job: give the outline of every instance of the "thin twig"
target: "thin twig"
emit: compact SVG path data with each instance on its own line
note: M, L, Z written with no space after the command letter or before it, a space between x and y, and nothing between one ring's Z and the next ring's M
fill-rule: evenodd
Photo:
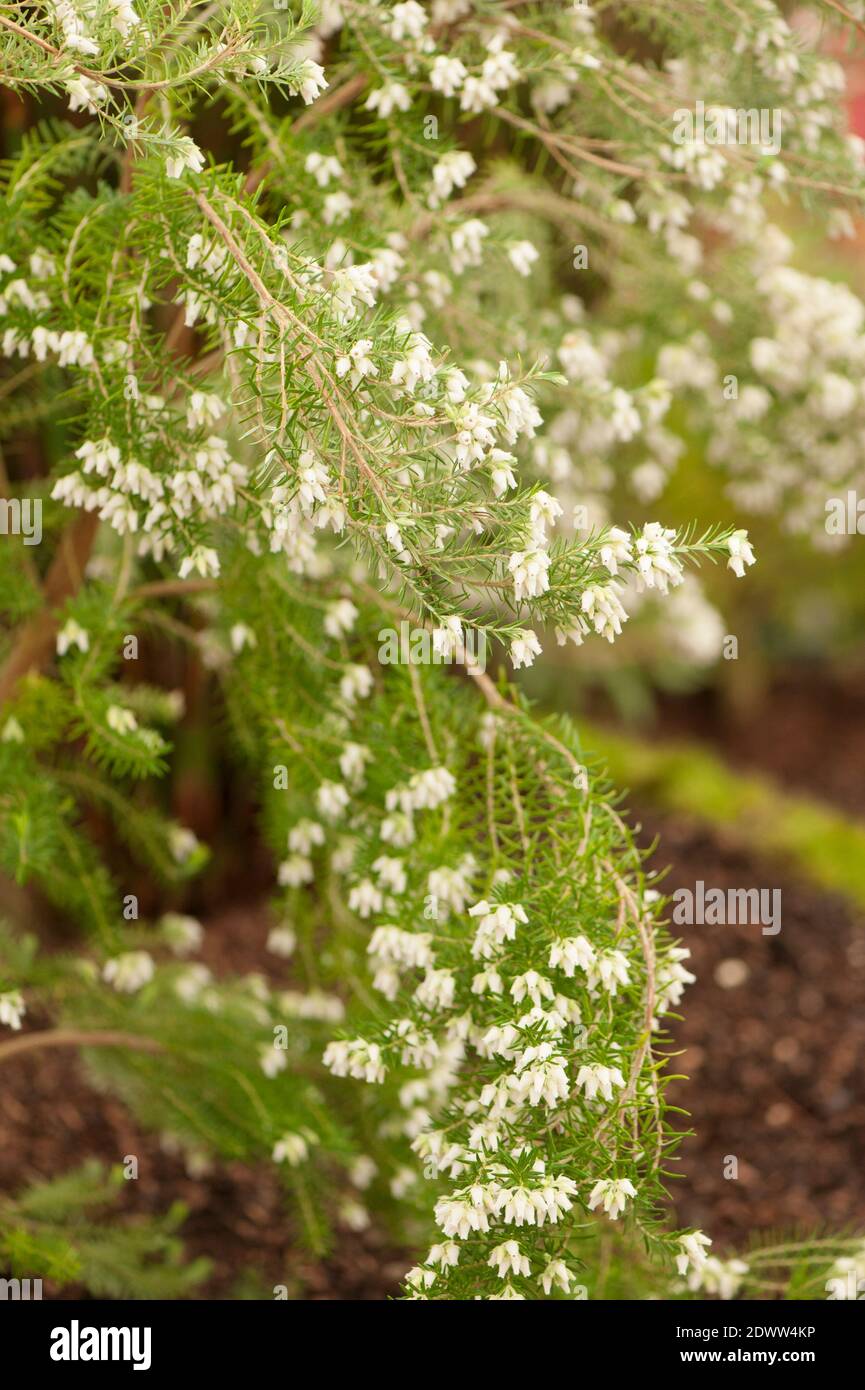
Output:
M51 1029L27 1033L0 1044L0 1063L24 1052L47 1047L121 1047L153 1053L163 1052L163 1045L154 1039L113 1030L95 1031L68 1029Z

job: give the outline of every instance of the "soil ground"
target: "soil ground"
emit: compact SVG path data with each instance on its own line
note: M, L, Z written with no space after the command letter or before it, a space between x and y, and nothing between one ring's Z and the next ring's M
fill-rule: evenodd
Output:
M675 929L692 953L691 966L698 979L686 992L675 1036L683 1051L673 1068L691 1079L670 1084L669 1100L689 1110L696 1135L682 1143L679 1165L684 1177L672 1187L680 1223L709 1230L716 1241L742 1247L756 1231L780 1228L812 1233L816 1228L865 1227L865 1067L865 924L841 901L781 875L769 864L734 853L692 824L643 816L644 837L663 836L657 859L672 865L663 889L692 888L697 880L718 888L755 887L781 890L781 931L765 936L759 926L686 926ZM725 1176L731 1156L738 1160L738 1179Z
M712 745L735 769L766 772L779 782L823 799L865 821L865 676L857 672L834 677L792 670L780 679L754 714L745 717L724 703L714 688L690 696L661 698L653 733L662 738L693 738Z

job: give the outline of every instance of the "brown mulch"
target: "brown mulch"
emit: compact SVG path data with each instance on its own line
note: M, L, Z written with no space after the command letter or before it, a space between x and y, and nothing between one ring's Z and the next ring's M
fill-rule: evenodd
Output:
M138 1157L138 1179L126 1182L117 1209L126 1214L162 1213L177 1199L185 1203L190 1213L181 1233L190 1257L205 1255L214 1263L211 1277L196 1291L196 1298L236 1298L248 1286L250 1296L272 1298L274 1285L287 1284L289 1298L362 1300L383 1298L395 1293L408 1264L378 1232L338 1232L334 1251L321 1261L302 1246L286 1208L285 1197L272 1166L219 1162L207 1176L190 1178L181 1159L162 1152L157 1136L140 1131L120 1102L89 1089L76 1053L48 1049L20 1056L5 1066L0 1098L0 1193L11 1192L36 1177L52 1177L92 1157L116 1164L129 1154ZM51 1289L51 1297L82 1297L82 1290L72 1287L60 1292Z
M756 1231L779 1227L811 1232L818 1227L865 1229L865 924L847 905L724 846L704 830L667 816L664 820L642 815L644 841L663 835L653 863L672 866L662 885L666 894L702 879L707 888L781 888L781 932L763 936L760 926L684 926L672 928L693 953L689 964L697 978L682 1000L683 1019L672 1029L682 1052L670 1069L691 1079L670 1084L669 1101L690 1111L695 1137L684 1140L676 1166L684 1176L670 1185L680 1224L702 1227L718 1241L741 1247ZM738 1159L738 1179L723 1176L729 1157Z
M663 738L691 738L711 744L735 769L766 772L782 784L830 801L850 814L865 818L865 675L857 672L832 676L809 670L793 670L778 679L757 710L745 714L725 702L716 687L688 696L660 696L651 733Z

